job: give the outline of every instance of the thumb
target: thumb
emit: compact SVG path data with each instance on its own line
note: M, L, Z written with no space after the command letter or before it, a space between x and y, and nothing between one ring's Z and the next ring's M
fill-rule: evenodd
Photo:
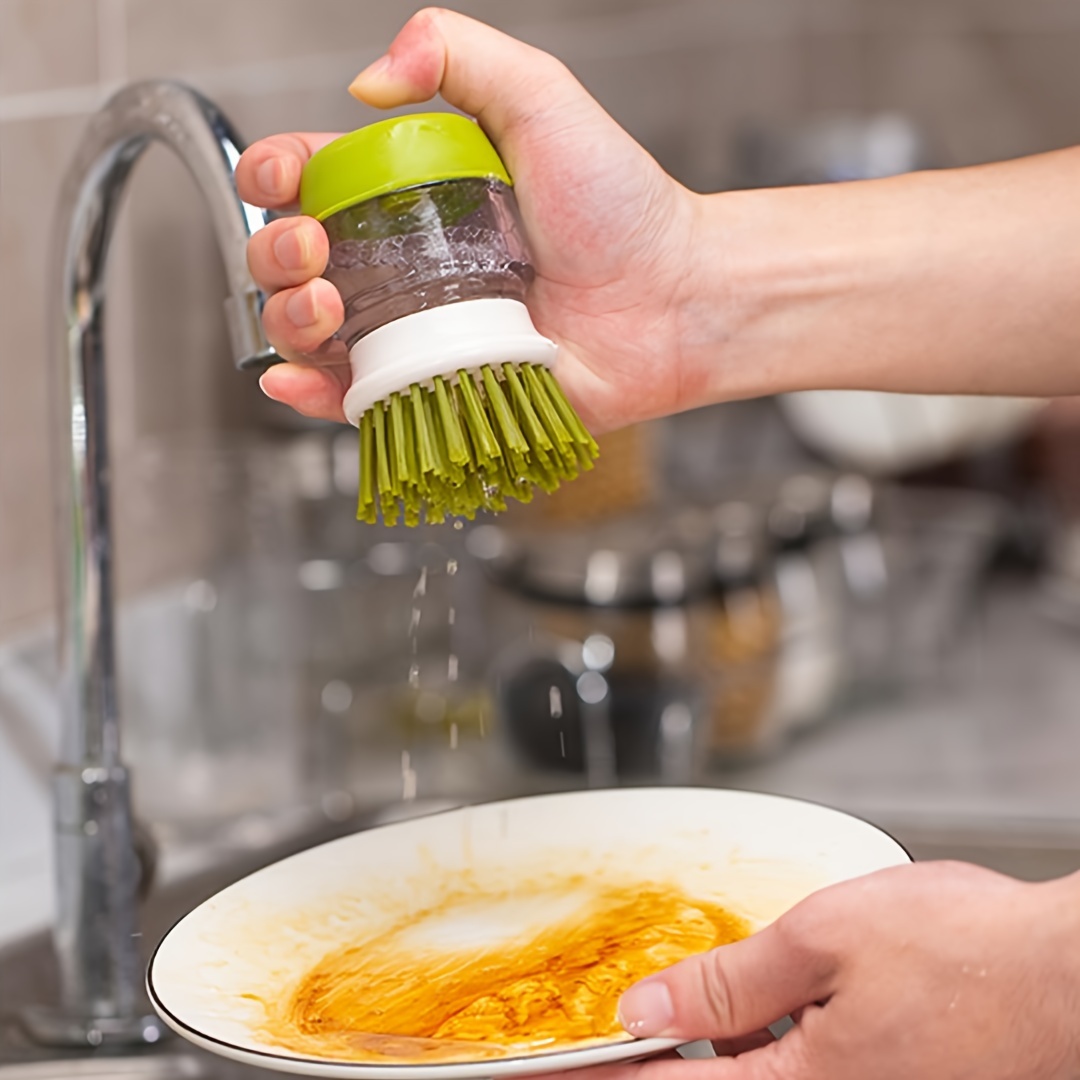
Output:
M440 93L450 105L476 118L497 143L529 123L561 128L578 120L604 115L600 107L564 65L554 57L458 12L430 7L415 14L398 33L386 55L359 74L350 87L350 93L366 103L383 109L426 101ZM512 145L499 147L512 154Z
M823 1000L832 994L836 963L830 955L796 938L783 918L749 938L688 959L631 987L620 1000L619 1019L628 1032L638 1037L675 1037L689 1040L738 1038L760 1030L801 1008Z

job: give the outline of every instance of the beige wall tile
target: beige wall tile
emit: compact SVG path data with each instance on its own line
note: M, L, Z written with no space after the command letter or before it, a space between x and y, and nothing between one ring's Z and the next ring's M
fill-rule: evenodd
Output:
M60 175L71 155L82 124L71 119L0 124L0 327L0 378L4 387L0 401L0 636L48 611L52 601L52 498L49 469L48 357L46 352L45 297L48 222L52 219Z
M1076 26L1059 31L1002 35L985 41L982 46L995 78L1022 107L1027 118L1028 144L1037 151L1080 143L1080 19Z
M380 53L407 19L424 5L413 0L230 0L225 5L215 0L185 0L184 4L145 0L128 0L130 68L133 75L184 74L221 68L264 64L277 58L352 52L362 62ZM660 0L462 0L446 5L510 31L557 22L610 18L621 20L643 12L669 13L675 8L715 9L720 6L741 13L740 18L780 4L792 5L797 0L713 0L706 4L673 4Z
M967 22L982 29L1001 33L1054 32L1070 29L1080 30L1080 6L1073 0L945 0L946 6L953 6L961 9ZM932 0L920 0L926 4Z
M939 164L947 166L966 165L1001 159L1042 149L1034 104L1013 92L1000 78L995 59L979 39L964 35L918 36L876 39L871 43L869 100L872 108L898 110L907 114L926 131Z
M40 91L92 83L98 79L97 45L97 4L92 0L0 0L0 94Z
M419 5L399 0L231 0L186 0L182 3L163 3L158 0L128 0L129 71L133 77L192 74L207 70L270 63L279 58L356 50L358 55L376 55L401 23Z
M868 58L866 36L858 30L847 33L813 34L801 41L798 49L803 87L802 109L806 114L858 112L867 108Z
M923 35L945 35L963 33L970 24L973 14L984 9L981 0L972 3L968 0L859 0L865 29L885 36L901 37L914 34Z

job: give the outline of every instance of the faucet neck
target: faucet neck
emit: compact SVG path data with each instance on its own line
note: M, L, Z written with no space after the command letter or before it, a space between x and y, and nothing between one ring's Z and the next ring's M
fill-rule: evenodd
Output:
M239 367L273 361L273 352L261 333L261 297L246 268L246 240L266 222L263 212L239 200L233 174L240 155L240 141L216 107L191 89L171 82L146 82L120 90L90 122L62 188L53 245L52 286L62 303L52 333L58 373L55 412L62 608L60 664L63 719L60 758L55 778L58 903L55 939L60 961L64 1006L59 1022L36 1021L34 1029L45 1041L154 1041L162 1033L155 1020L138 1015L141 990L136 901L139 877L128 773L122 762L114 644L113 533L111 520L104 325L106 261L127 178L142 152L154 141L170 147L188 168L205 196L225 267L230 293L227 305L232 346Z

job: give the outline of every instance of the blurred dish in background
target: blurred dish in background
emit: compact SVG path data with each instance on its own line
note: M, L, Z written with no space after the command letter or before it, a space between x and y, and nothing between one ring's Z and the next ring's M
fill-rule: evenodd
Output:
M834 464L881 476L897 475L998 446L1020 435L1044 403L1037 400L1008 398L893 394L869 391L812 391L781 396L780 406L795 432L807 446Z
M711 577L708 522L700 512L643 512L591 527L569 527L541 532L490 525L471 534L468 550L483 562L501 594L501 639L507 642L496 668L500 723L521 760L529 766L558 772L583 773L591 786L604 786L617 779L660 777L669 782L690 782L698 767L699 673Z
M623 780L693 783L712 766L727 766L779 751L790 738L842 712L857 700L919 689L936 676L954 644L1002 529L1002 509L995 499L960 491L893 489L858 475L802 472L752 480L714 507L673 504L594 526L535 531L488 523L468 534L467 549L487 570L492 583L490 613L492 641L500 642L492 676L499 727L523 767L551 774L583 775L592 787Z

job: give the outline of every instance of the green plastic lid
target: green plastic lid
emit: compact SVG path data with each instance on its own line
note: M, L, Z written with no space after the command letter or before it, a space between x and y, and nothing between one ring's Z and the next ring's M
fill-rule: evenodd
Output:
M362 128L335 140L311 156L303 170L300 189L300 212L322 221L344 208L391 192L428 183L465 178L491 178L512 184L503 162L479 125L464 116L450 113L424 113L391 118Z

